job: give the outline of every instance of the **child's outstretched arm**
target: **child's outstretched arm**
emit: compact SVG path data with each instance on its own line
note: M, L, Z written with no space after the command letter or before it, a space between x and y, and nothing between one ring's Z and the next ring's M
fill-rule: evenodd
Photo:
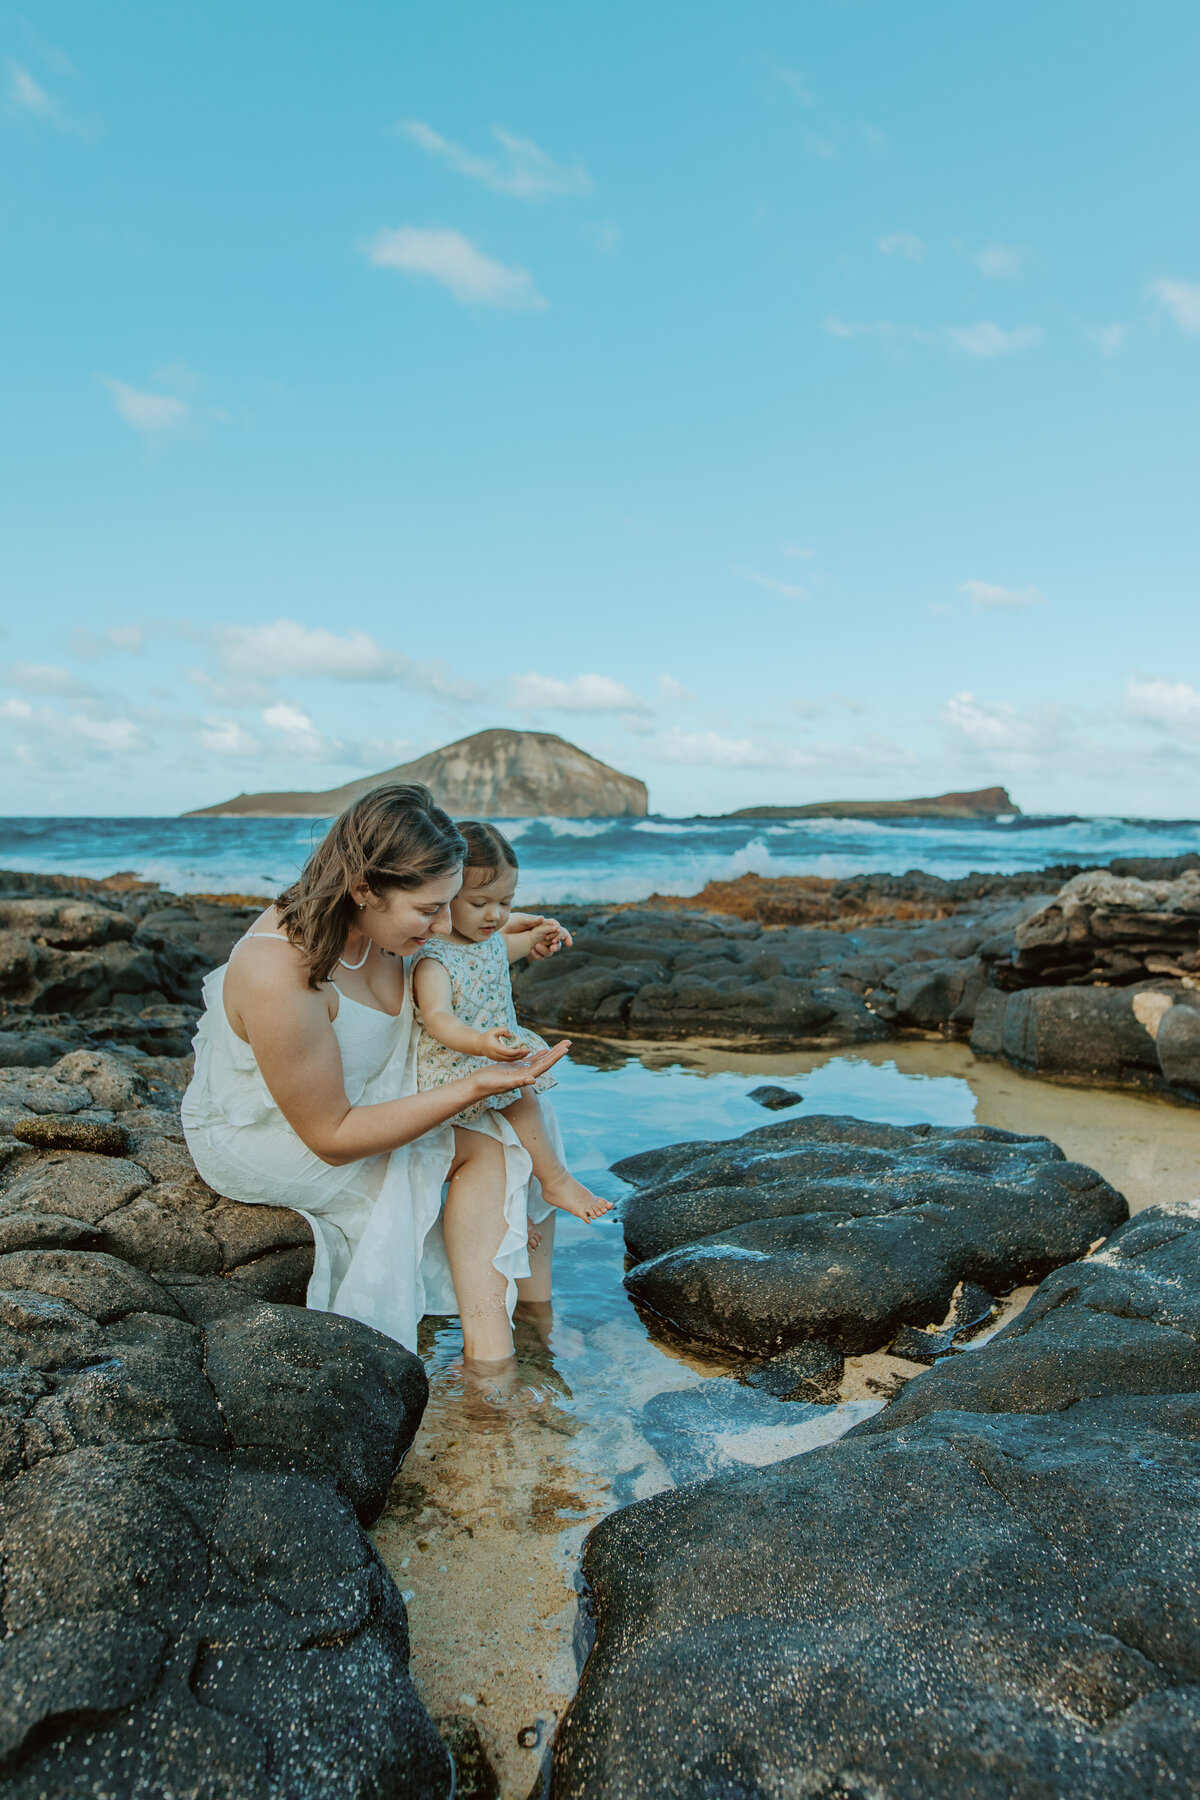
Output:
M536 960L542 960L557 953L560 949L571 947L573 941L570 933L557 920L520 914L523 929L512 931L512 920L503 935L510 965L526 956Z
M463 1025L453 1013L451 981L445 967L433 958L425 958L417 963L413 975L415 999L420 1010L422 1026L431 1036L448 1048L464 1054L483 1057L500 1062L517 1062L529 1055L527 1046L513 1043L500 1028L484 1032Z

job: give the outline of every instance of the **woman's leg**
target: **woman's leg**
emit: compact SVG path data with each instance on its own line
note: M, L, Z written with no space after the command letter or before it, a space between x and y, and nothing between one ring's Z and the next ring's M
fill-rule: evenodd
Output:
M481 1132L455 1128L455 1147L443 1217L444 1239L462 1325L465 1357L470 1364L506 1363L513 1355L512 1334L506 1306L506 1280L492 1262L507 1230L503 1208L505 1189L504 1151L499 1141Z
M541 1307L548 1311L552 1296L552 1271L554 1248L555 1214L551 1214L536 1226L541 1235L540 1243L529 1251L530 1277L518 1279L518 1314L528 1317L533 1316L533 1309Z

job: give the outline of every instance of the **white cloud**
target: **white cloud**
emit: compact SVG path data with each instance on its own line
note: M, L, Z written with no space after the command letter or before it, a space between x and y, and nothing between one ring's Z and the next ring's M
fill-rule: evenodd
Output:
M1016 246L1000 244L986 245L973 255L972 259L978 269L989 279L1014 279L1021 276L1029 254L1026 249Z
M85 627L77 627L70 638L71 654L80 660L93 661L114 651L134 655L142 653L150 635L150 627L132 625L107 628L98 634Z
M1034 768L1059 744L1065 715L1063 709L1053 706L1043 706L1021 710L1007 702L991 703L979 701L971 691L964 690L950 697L939 715L940 720L959 747L975 754L997 759L998 766L1020 770Z
M62 666L15 661L4 670L4 684L27 692L58 697L95 696L95 690Z
M979 609L1002 609L1017 610L1045 602L1045 597L1035 586L1017 590L978 580L967 580L960 584L959 591L967 596L973 606Z
M1200 283L1190 283L1176 279L1160 279L1151 283L1148 291L1170 315L1181 329L1188 334L1200 333Z
M696 700L697 695L669 674L660 674L657 679L657 687L664 701L668 703L687 703Z
M807 589L738 565L730 565L730 573L740 580L756 585L767 591L785 598L798 601L808 599Z
M150 742L141 726L135 720L112 715L100 705L88 706L86 700L67 712L47 707L35 708L26 700L10 699L0 704L0 718L20 727L20 734L13 746L13 755L27 767L42 769L77 769L81 757L108 760L149 751Z
M1100 350L1105 357L1116 356L1124 346L1129 334L1129 326L1119 323L1114 323L1096 327L1087 333L1088 337Z
M9 82L8 93L9 101L15 108L43 121L57 125L59 121L59 109L57 104L26 68L10 60L7 64Z
M923 260L925 255L925 246L921 239L913 234L903 231L898 231L885 235L877 240L877 250L886 257L898 256L910 261L919 262Z
M806 107L810 108L815 105L815 98L807 77L800 72L777 66L775 72L777 80Z
M442 661L414 661L399 651L381 645L372 635L357 629L341 637L323 627L309 628L293 620L284 618L259 626L223 625L215 627L212 634L220 665L227 675L256 683L287 677L306 677L344 682L380 682L397 684L447 700L467 702L480 698L480 689L455 677Z
M780 766L771 753L747 738L731 738L711 730L699 733L688 733L679 728L672 728L657 737L648 753L662 761L700 767L743 768L765 768Z
M886 320L867 322L849 322L832 315L822 321L821 328L829 334L843 339L872 338L900 342L915 342L929 344L935 342L935 334L927 330Z
M362 248L372 266L393 269L407 275L428 277L446 287L460 303L489 306L514 311L545 310L548 303L538 291L531 273L523 268L505 265L485 254L463 234L450 228L408 226L381 230Z
M587 226L587 234L598 253L607 256L615 255L622 237L619 228L610 223Z
M197 736L202 748L215 755L233 758L249 758L261 754L262 746L240 722L234 719L208 716L202 722L197 732Z
M395 128L426 152L446 162L450 167L500 193L524 200L541 200L551 196L588 193L593 185L583 166L559 163L530 139L522 139L497 126L491 130L503 153L502 160L479 156L443 137L434 128L419 120L404 120Z
M6 62L7 82L6 100L10 113L59 131L87 139L95 138L103 128L100 119L76 117L60 99L48 91L24 65L10 59ZM60 73L75 74L68 60L56 52L42 60L53 60Z
M264 709L261 716L265 726L279 736L280 741L276 747L276 753L289 757L321 762L331 762L341 757L344 747L340 741L326 736L307 712L289 701L280 701Z
M187 422L192 410L188 404L176 396L138 390L115 378L102 375L97 378L107 390L117 413L131 427L149 440L160 439L180 430Z
M559 711L577 713L614 713L635 715L647 712L646 704L625 685L609 677L594 673L582 674L569 682L531 672L513 677L510 693L510 705L519 712Z
M1134 676L1128 680L1125 699L1125 712L1130 718L1153 726L1171 735L1187 739L1200 738L1200 692L1190 683L1183 681L1172 682L1162 678Z
M1042 341L1044 334L1040 327L1030 325L1006 330L989 321L980 321L970 327L948 327L948 336L958 347L971 356L987 358L1016 353L1035 347Z
M814 132L805 132L803 139L803 147L808 154L819 160L826 161L837 160L838 151L830 139Z

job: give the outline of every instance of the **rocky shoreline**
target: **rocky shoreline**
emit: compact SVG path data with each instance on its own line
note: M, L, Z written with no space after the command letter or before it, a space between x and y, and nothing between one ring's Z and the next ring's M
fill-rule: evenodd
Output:
M1050 1141L983 1126L947 1128L792 1115L730 1142L673 1144L620 1162L630 1297L653 1326L726 1357L764 1411L825 1414L849 1359L886 1354L900 1374L887 1409L826 1449L695 1484L625 1507L592 1531L584 1562L597 1638L554 1750L554 1795L821 1796L1166 1795L1200 1778L1194 1443L1200 1432L1200 1208L1153 1208L1131 1220L1121 1194ZM432 1721L409 1680L406 1605L364 1530L378 1516L426 1405L421 1362L367 1327L302 1309L312 1241L295 1213L223 1202L195 1174L176 1110L203 977L257 913L258 902L169 896L135 884L0 875L0 1510L4 1547L4 1776L14 1796L408 1800L450 1794L453 1737L462 1794L498 1792L464 1719ZM968 1038L975 1050L1060 1079L1132 1085L1200 1101L1200 873L1189 865L1016 877L871 877L794 895L741 888L746 909L823 904L822 920L782 924L679 904L568 910L578 949L517 974L523 1016L552 1030L772 1045L867 1043L913 1033ZM1011 1290L1041 1281L1028 1307L997 1332Z
M427 1382L419 1359L356 1322L303 1310L312 1249L306 1224L287 1209L238 1207L217 1198L196 1176L181 1135L174 1089L156 1101L134 1058L83 1050L46 1069L7 1070L0 1082L0 1334L0 1499L5 1575L1 1650L4 1789L17 1800L86 1796L443 1796L452 1788L448 1756L409 1679L405 1604L364 1530L379 1513L424 1409ZM27 1121L54 1121L67 1143L100 1126L122 1134L123 1155L28 1146L18 1128Z
M597 1633L575 1700L556 1737L553 1800L796 1794L898 1800L1164 1796L1193 1790L1200 1779L1200 1545L1196 1448L1200 1424L1200 1207L1143 1211L1094 1254L1050 1273L1022 1314L982 1348L948 1356L910 1382L883 1412L824 1449L659 1495L613 1514L590 1534L582 1561Z

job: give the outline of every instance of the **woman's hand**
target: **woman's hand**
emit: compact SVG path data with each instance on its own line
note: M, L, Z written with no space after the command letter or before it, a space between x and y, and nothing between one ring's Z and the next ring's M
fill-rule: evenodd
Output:
M473 1086L476 1099L483 1099L512 1089L530 1086L567 1053L570 1047L570 1040L563 1040L557 1045L535 1053L516 1065L510 1063L480 1070L466 1078Z
M505 1063L512 1063L524 1060L528 1052L526 1045L514 1037L505 1028L497 1027L480 1034L480 1054L494 1061Z

